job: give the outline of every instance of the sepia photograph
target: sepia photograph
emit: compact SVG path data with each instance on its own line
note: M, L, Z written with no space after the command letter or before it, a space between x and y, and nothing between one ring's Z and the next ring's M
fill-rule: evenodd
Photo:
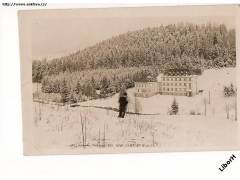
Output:
M23 10L18 12L20 42L23 119L24 155L65 154L108 153L153 152L229 150L235 150L240 148L239 130L237 112L237 67L236 48L237 6L180 6L176 7L138 7L42 10Z

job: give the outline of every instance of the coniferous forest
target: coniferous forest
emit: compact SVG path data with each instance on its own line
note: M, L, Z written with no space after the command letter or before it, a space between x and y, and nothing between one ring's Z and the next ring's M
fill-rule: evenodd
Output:
M203 69L230 67L235 67L236 63L235 29L229 29L223 24L210 24L200 25L179 23L181 24L155 27L125 33L100 42L92 46L65 56L48 60L46 59L33 60L32 67L32 79L33 83L42 83L42 93L56 93L61 95L61 102L76 102L94 98L107 97L112 95L119 91L122 85L129 88L134 86L134 81L144 81L147 77L151 76L153 80L157 77L158 73L171 68L198 69Z

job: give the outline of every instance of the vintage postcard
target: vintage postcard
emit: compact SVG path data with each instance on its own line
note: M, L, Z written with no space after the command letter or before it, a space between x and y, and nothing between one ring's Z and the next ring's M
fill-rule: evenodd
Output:
M19 11L19 27L22 93L23 129L24 155L66 154L109 153L154 152L187 151L240 150L239 122L237 107L237 49L238 15L239 7L234 5L229 6L186 6L164 7L130 7L65 9L43 10L27 10Z

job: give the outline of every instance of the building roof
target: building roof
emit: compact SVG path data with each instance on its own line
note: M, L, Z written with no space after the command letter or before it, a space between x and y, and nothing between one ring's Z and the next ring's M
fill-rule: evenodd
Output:
M171 69L165 70L163 74L165 75L172 76L186 76L193 75L197 75L201 74L201 70L199 69L192 70L188 69L184 69L178 68L180 69Z
M137 80L134 82L156 82L157 81L156 78L153 77L149 75L147 77L143 78L141 80Z

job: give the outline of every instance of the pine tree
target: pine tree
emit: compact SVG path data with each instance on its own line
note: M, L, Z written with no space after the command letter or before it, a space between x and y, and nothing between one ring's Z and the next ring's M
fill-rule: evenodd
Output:
M178 103L176 101L175 96L172 104L171 107L171 113L172 115L176 115L178 112L179 106L178 108Z
M229 90L227 86L225 86L224 89L224 96L227 97L229 96Z
M109 83L108 79L104 76L101 81L100 83L101 85L100 84L101 88L101 93L103 94L107 94L107 88L108 88L110 83Z
M231 82L230 88L229 86L230 96L236 95L235 94L235 92L233 84Z
M77 96L74 91L72 91L70 92L69 101L71 104L76 103L77 103L78 99L77 100Z
M66 80L64 79L62 82L60 90L61 98L61 100L64 104L69 101L69 90L68 89Z
M76 94L80 94L81 90L81 85L79 81L78 81L76 86L74 90Z
M92 76L91 81L91 85L95 90L96 86L96 83L94 78Z

